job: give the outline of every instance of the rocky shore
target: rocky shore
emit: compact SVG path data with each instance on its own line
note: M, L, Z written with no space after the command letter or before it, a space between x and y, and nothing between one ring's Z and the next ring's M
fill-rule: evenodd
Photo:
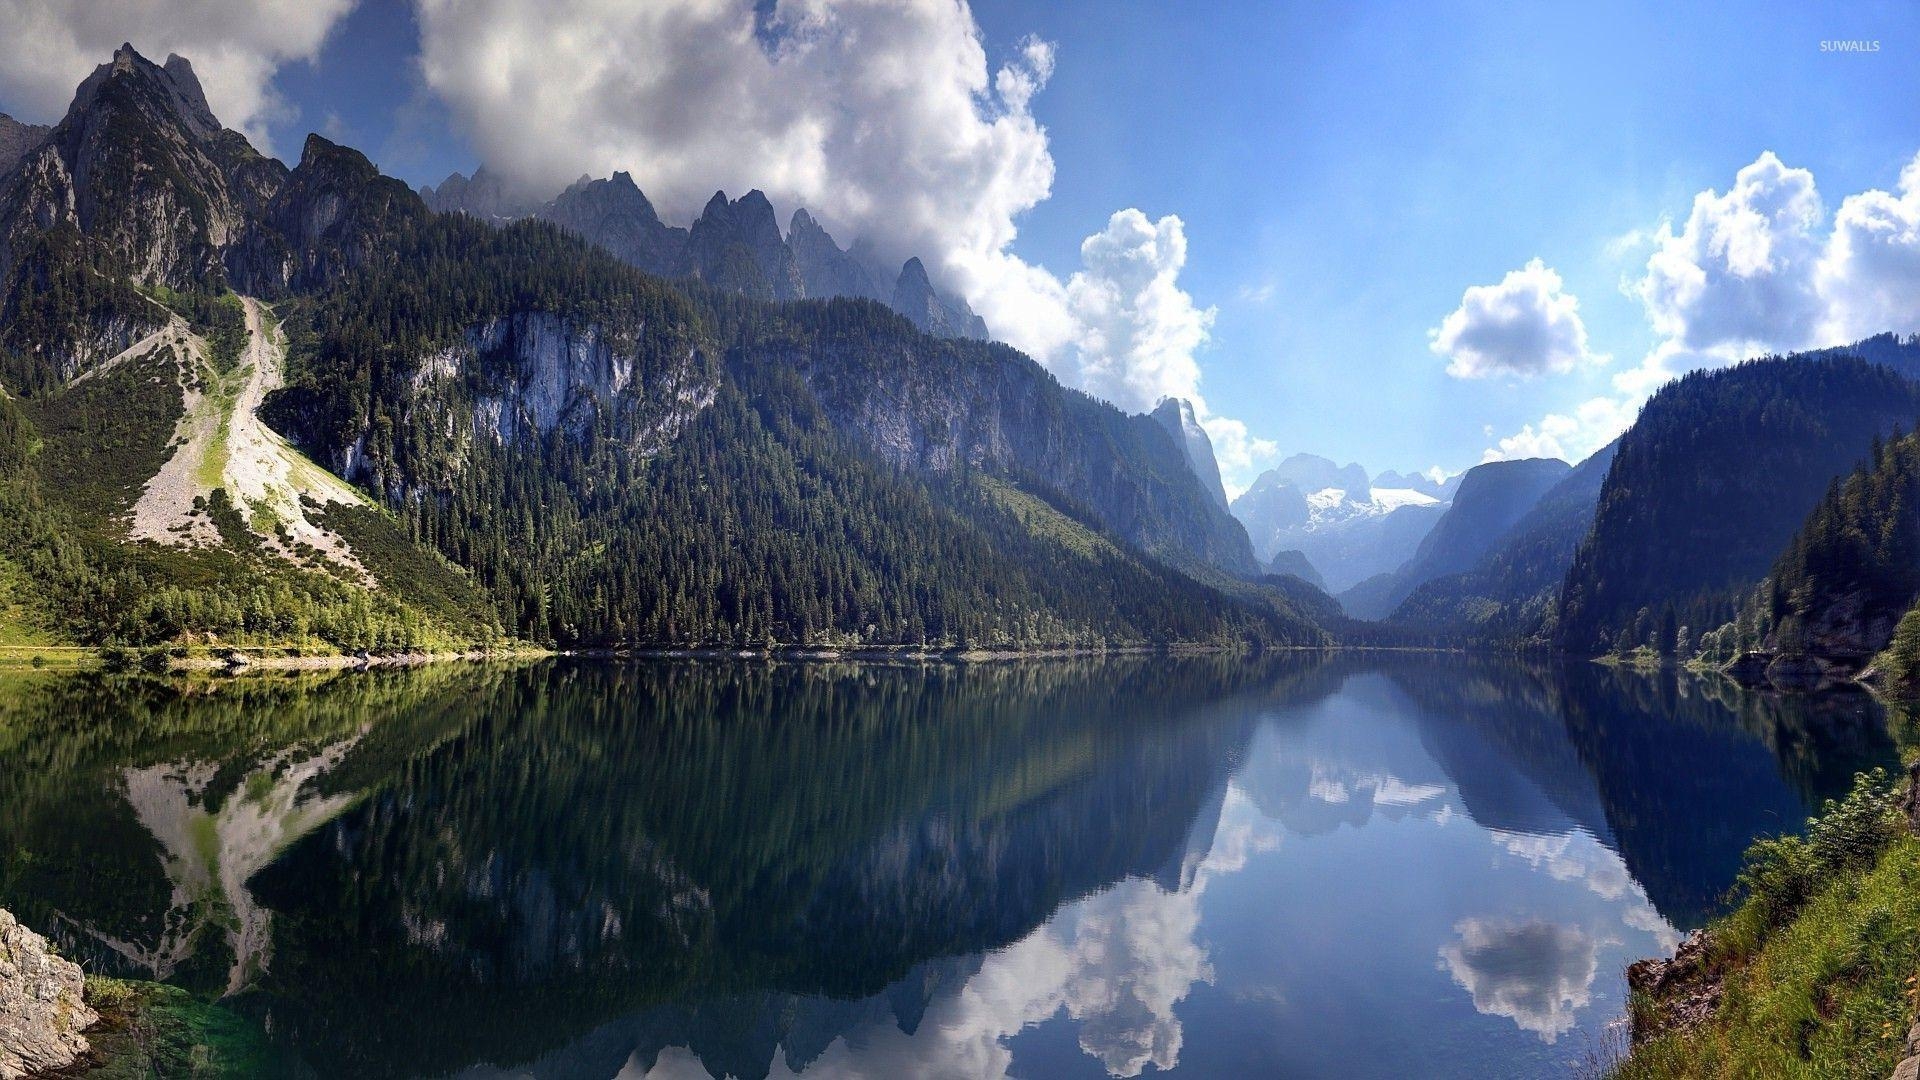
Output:
M99 1018L84 1001L85 979L79 966L58 956L43 937L18 923L10 913L0 908L0 1080L12 1080L68 1066L90 1049L83 1032Z

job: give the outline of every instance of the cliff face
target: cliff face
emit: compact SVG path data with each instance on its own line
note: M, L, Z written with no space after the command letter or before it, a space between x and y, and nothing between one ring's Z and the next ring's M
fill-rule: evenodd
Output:
M1197 562L1249 577L1260 572L1243 527L1216 503L1170 435L1150 416L1130 416L1060 384L1037 364L1005 346L968 344L915 335L900 335L878 354L846 343L815 342L806 348L772 348L745 359L749 363L780 363L797 369L836 425L896 467L944 474L966 467L1005 473L1040 483L1085 508L1103 526L1147 552L1177 563Z
M79 966L54 954L44 938L19 924L9 912L0 909L0 1080L12 1080L67 1066L90 1048L81 1032L99 1018L83 1001L83 975Z

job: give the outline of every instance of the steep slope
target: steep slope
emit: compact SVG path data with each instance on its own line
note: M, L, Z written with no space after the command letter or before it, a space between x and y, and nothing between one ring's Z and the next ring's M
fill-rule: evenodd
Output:
M1150 414L1175 441L1192 470L1222 511L1229 507L1209 436L1199 423L1191 402L1178 398L1165 398Z
M1242 528L1202 487L1179 444L1151 417L1128 415L1062 385L1038 364L1004 345L921 335L875 304L836 301L788 308L784 321L750 327L745 346L756 364L780 364L796 370L832 422L886 461L902 468L944 475L981 468L1002 472L1032 487L1052 491L1090 520L1147 553L1177 565L1195 563L1250 577L1260 572Z
M567 188L541 212L545 218L571 232L592 239L621 260L658 276L677 276L684 270L689 230L666 225L627 172L617 172L608 180L592 180L584 178Z
M1684 376L1657 392L1625 435L1603 486L1591 533L1580 546L1561 592L1561 641L1569 651L1590 654L1654 643L1671 629L1716 627L1735 617L1741 594L1764 575L1831 482L1867 457L1875 439L1920 416L1920 388L1887 367L1844 356L1771 358Z
M1338 596L1345 610L1356 619L1384 619L1420 585L1437 577L1466 570L1495 545L1572 468L1559 459L1544 458L1493 462L1470 469L1460 482L1452 503L1405 565L1387 575L1371 579Z
M1389 616L1392 621L1416 625L1469 627L1494 638L1550 640L1556 628L1558 592L1577 547L1590 528L1602 485L1619 444L1615 441L1581 462L1559 481L1498 542L1465 572L1439 576L1421 585Z
M1885 442L1875 441L1863 466L1832 486L1796 532L1763 581L1751 591L1732 623L1698 634L1698 648L1704 659L1721 664L1741 657L1740 671L1756 675L1763 666L1771 679L1790 684L1858 673L1893 640L1896 625L1920 597L1920 436L1908 435ZM1895 665L1904 678L1913 666L1910 640ZM1671 648L1682 656L1692 652L1688 642L1675 640Z
M1266 569L1269 574L1297 577L1323 592L1326 588L1326 583L1309 559L1301 552L1294 549L1278 552L1268 563Z

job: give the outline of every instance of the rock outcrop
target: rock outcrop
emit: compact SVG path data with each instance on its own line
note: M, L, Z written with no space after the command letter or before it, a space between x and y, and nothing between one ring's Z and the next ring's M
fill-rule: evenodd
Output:
M90 1048L82 1032L99 1018L83 1001L84 979L79 966L54 954L45 939L20 924L10 913L0 908L0 1080L11 1080L66 1066Z
M4 113L0 113L0 175L7 173L32 150L45 140L51 130L47 127L29 124L16 120Z
M1166 430L1180 448L1194 472L1220 509L1228 511L1229 505L1210 438L1198 421L1193 404L1185 399L1169 397L1162 400L1150 415Z

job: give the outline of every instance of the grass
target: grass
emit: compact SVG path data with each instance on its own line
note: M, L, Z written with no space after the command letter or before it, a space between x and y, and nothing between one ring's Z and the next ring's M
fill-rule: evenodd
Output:
M1644 1043L1611 1072L1617 1080L1666 1080L1670 1078L1886 1078L1899 1060L1906 1033L1915 1016L1920 975L1920 839L1897 827L1875 856L1861 850L1831 866L1818 856L1824 839L1816 828L1807 840L1763 841L1750 856L1744 902L1711 928L1711 964L1722 971L1723 998L1714 1018L1690 1031L1664 1034ZM1652 1009L1655 1003L1635 1001L1636 1012Z
M1094 559L1101 556L1124 557L1123 553L1108 539L1062 512L1042 499L1004 480L993 477L981 476L974 479L999 506L1034 534L1059 545L1084 558Z

